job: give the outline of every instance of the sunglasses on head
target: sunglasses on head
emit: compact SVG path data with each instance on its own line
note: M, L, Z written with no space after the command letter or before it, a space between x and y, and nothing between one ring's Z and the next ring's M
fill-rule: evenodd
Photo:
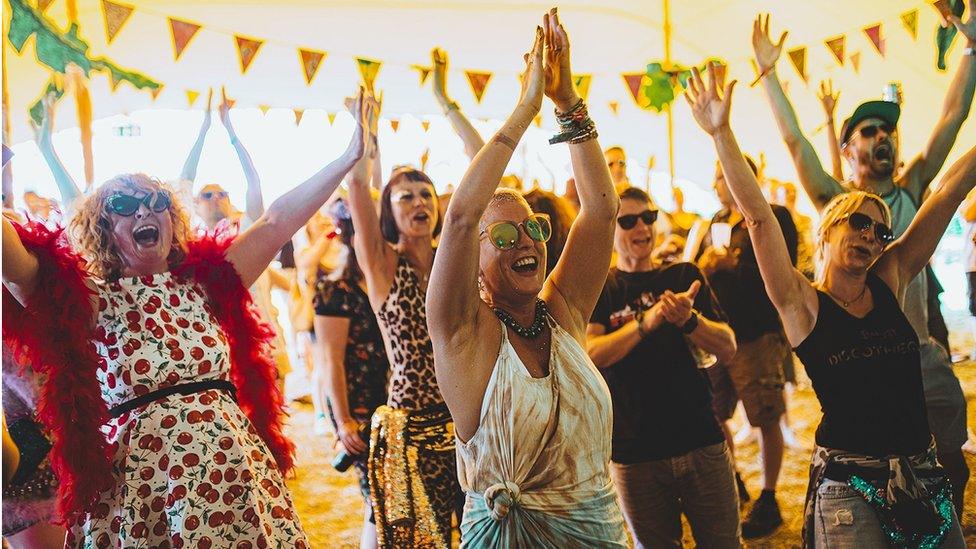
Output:
M654 224L658 216L658 210L645 210L638 214L634 214L624 215L617 218L617 222L620 227L625 230L633 229L636 225L639 218L645 225L650 225Z
M227 198L228 194L226 191L208 191L202 192L200 194L201 199L210 200L215 197L219 199Z
M131 195L120 193L114 193L107 198L105 203L107 211L118 215L127 217L136 213L141 205L145 205L149 209L156 213L160 213L169 209L171 205L170 194L166 191L160 191L147 194L141 198Z
M871 230L873 226L876 239L884 246L888 245L895 239L892 231L890 227L880 222L876 221L866 214L858 213L852 213L846 216L847 222L852 229L863 232Z
M545 243L550 239L552 232L550 217L545 214L533 214L520 223L509 221L500 221L489 224L481 233L481 237L487 235L493 246L500 250L509 250L515 248L520 238L520 227L532 241Z

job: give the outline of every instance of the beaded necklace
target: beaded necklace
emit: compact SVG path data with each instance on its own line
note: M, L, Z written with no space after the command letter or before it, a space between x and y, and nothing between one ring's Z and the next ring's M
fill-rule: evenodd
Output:
M528 327L521 326L516 319L509 313L497 307L493 307L494 314L507 326L513 330L519 335L524 338L533 339L539 336L542 332L545 326L545 318L548 312L545 302L541 299L537 298L536 302L535 315L532 325Z

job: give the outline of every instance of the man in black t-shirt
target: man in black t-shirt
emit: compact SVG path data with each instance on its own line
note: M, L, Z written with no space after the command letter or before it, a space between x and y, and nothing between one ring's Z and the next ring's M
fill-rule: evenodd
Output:
M663 267L653 259L656 210L646 192L632 187L621 191L614 243L618 264L610 273L587 330L587 352L608 382L613 404L613 440L611 469L624 513L637 547L680 546L682 536L681 513L689 519L698 547L740 547L740 533L738 503L730 453L712 409L708 380L699 366L713 355L728 361L735 353L735 339L697 266L682 262Z
M738 400L742 400L749 424L759 428L763 468L763 491L743 521L742 532L746 539L766 536L783 523L775 493L784 453L784 440L779 421L785 410L783 365L790 351L780 319L766 292L744 218L736 206L721 169L717 165L714 188L723 208L713 218L702 244L702 253L698 263L718 297L736 337L737 353L732 360L724 362L708 371L715 394L715 413L723 423L731 418ZM792 262L797 262L798 236L792 216L786 207L771 205L783 233ZM758 172L755 163L747 156L747 160L754 173Z

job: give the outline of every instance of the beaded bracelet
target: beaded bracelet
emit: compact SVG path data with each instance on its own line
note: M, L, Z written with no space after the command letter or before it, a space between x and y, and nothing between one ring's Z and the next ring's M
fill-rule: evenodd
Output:
M557 110L555 113L557 121L560 126L561 132L549 139L549 144L555 144L563 142L567 142L571 144L577 144L593 138L597 137L597 133L595 129L595 124L589 116L584 100L580 99L569 111L561 113Z

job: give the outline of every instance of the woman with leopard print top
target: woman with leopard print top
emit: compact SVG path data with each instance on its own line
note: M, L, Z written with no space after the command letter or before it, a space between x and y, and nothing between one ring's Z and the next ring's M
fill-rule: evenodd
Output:
M464 499L457 480L453 424L435 378L432 347L427 330L425 298L434 255L433 241L441 230L437 195L432 181L422 171L407 167L394 170L382 193L379 217L368 190L377 156L375 134L369 150L352 174L348 196L356 233L354 246L366 279L370 304L381 328L391 368L388 406L381 406L373 414L368 466L370 490L378 547L449 547L451 538L452 513L460 517ZM480 138L454 104L447 99L444 83L447 56L435 49L434 56L436 95L445 98L448 116L464 140L472 157L482 146Z

